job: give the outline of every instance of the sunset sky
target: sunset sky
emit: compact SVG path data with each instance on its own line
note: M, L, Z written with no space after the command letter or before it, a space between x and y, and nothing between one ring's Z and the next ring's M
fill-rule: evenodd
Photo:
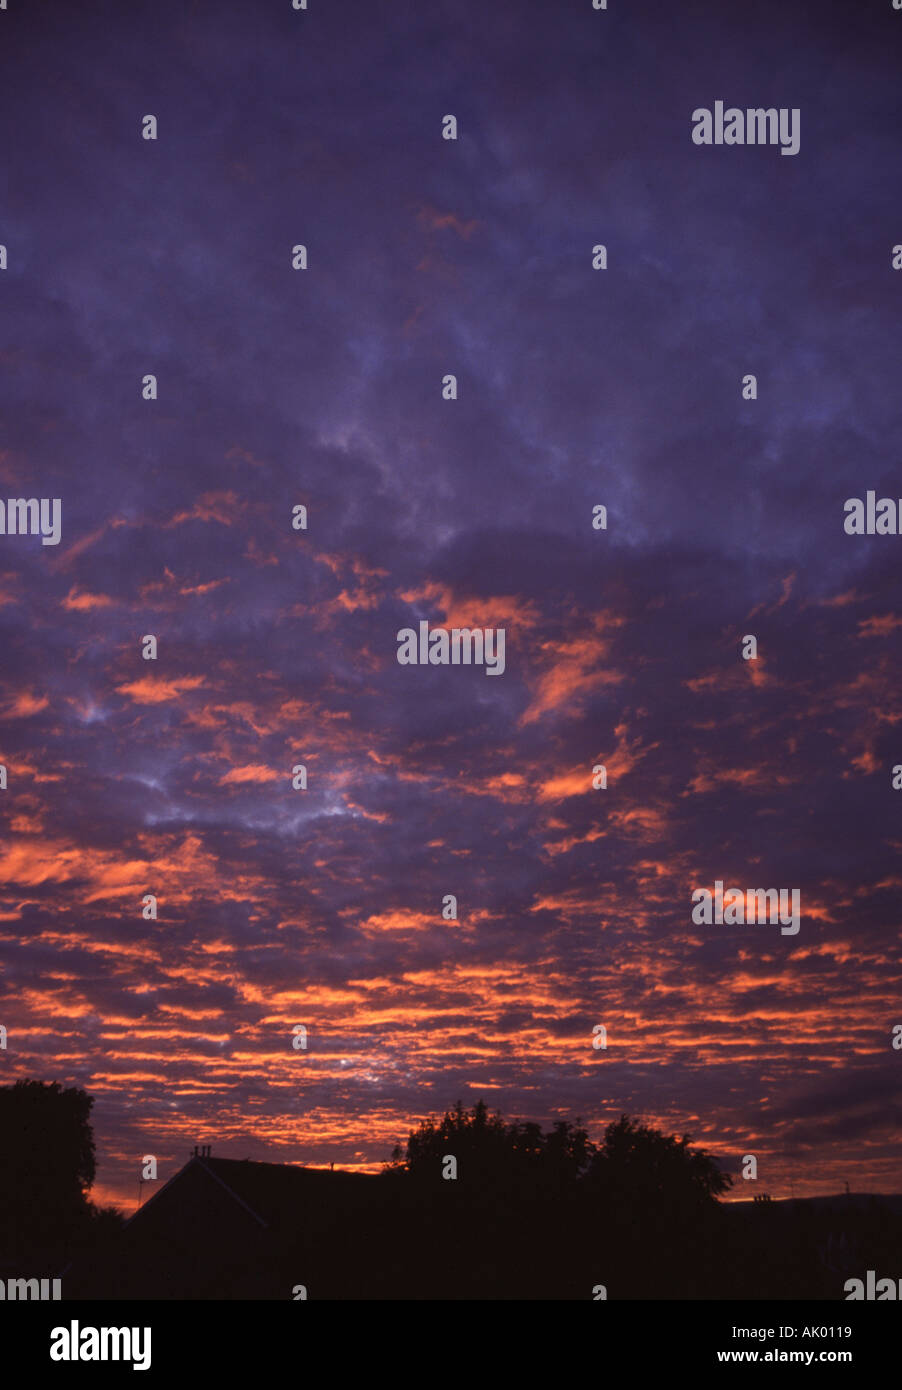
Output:
M95 1098L96 1199L134 1208L143 1154L169 1178L199 1142L220 1156L376 1169L413 1124L462 1098L545 1124L581 1116L595 1139L623 1110L699 1140L733 1173L755 1153L760 1177L732 1195L902 1190L900 1103L902 800L891 773L902 760L902 536L846 536L843 503L868 491L902 499L900 202L902 14L886 4L664 4L466 0L192 3L11 3L0 15L1 202L0 496L62 499L62 542L0 535L0 924L0 1084L27 1077L85 1087ZM420 622L506 629L506 670L398 665L397 631ZM801 149L694 146L691 113L715 103L801 109ZM693 925L691 894L714 885L800 889L802 927ZM758 637L758 661L740 659L745 634ZM741 399L744 374L757 374L758 400ZM444 895L457 895L459 921L442 920ZM307 765L308 790L291 789L294 764ZM158 376L159 399L141 399L145 374ZM307 246L308 270L291 269L293 245ZM141 918L146 893L159 898L158 921ZM159 639L158 660L141 659L145 634ZM446 373L458 376L458 400L441 398ZM141 139L144 115L157 116L158 140ZM608 270L592 270L594 245L607 246ZM308 1028L308 1051L292 1049L294 1025ZM592 529L594 505L608 507L608 530ZM457 116L459 139L442 139L444 115Z

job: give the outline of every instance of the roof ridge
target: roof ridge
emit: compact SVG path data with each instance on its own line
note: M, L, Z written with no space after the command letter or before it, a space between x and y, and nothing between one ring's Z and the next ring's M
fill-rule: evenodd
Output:
M217 1182L265 1229L269 1228L269 1224L247 1203L217 1174L207 1167L207 1159L196 1158L191 1160L198 1162L213 1179ZM236 1162L251 1161L249 1160L231 1160Z

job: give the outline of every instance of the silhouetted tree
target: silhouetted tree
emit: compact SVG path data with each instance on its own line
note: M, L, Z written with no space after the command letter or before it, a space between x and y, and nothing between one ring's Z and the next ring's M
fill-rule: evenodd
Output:
M717 1297L710 1271L723 1267L722 1250L724 1210L716 1198L733 1184L731 1179L705 1150L691 1148L691 1135L668 1135L625 1114L608 1126L581 1186L585 1194L586 1231L601 1255L609 1297Z
M474 1159L482 1172L493 1170L509 1149L507 1128L498 1113L490 1114L482 1099L467 1112L459 1101L437 1121L430 1117L422 1121L415 1131L409 1131L406 1146L396 1146L392 1153L389 1170L406 1172L413 1175L431 1175L440 1172L444 1157L449 1153L456 1157L459 1165Z
M481 1191L493 1191L500 1185L512 1192L543 1189L551 1190L572 1184L587 1167L596 1149L579 1122L557 1121L547 1134L534 1122L505 1122L499 1112L491 1113L481 1099L469 1110L465 1110L460 1101L439 1120L427 1119L408 1135L406 1146L396 1146L386 1172L406 1172L416 1179L431 1182L441 1173L443 1159L449 1154L455 1156L462 1179L475 1180Z
M611 1202L658 1217L665 1212L672 1217L697 1217L700 1212L716 1205L716 1198L732 1187L732 1178L720 1169L712 1156L703 1149L691 1147L692 1135L667 1135L624 1114L606 1129L603 1141L589 1166L588 1183Z
M94 1100L81 1089L26 1079L0 1089L0 1217L0 1244L7 1252L61 1245L90 1218L86 1192L95 1177L95 1149L89 1113Z
M507 1122L480 1100L467 1111L460 1101L440 1118L425 1119L394 1152L385 1173L393 1175L399 1201L408 1214L398 1224L408 1232L405 1261L413 1271L422 1269L423 1250L441 1252L429 1267L433 1297L537 1297L553 1293L581 1223L578 1179L595 1150L580 1122L557 1121L547 1133L536 1122ZM457 1181L443 1180L443 1162L447 1155L457 1159ZM413 1280L409 1296L420 1297L421 1281Z

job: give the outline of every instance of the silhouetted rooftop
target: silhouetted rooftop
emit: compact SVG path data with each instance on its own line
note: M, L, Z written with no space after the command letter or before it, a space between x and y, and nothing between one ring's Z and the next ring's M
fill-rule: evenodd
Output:
M257 1161L207 1157L190 1160L205 1168L268 1225L279 1224L289 1215L309 1207L311 1200L322 1198L331 1201L370 1186L374 1182L376 1175L307 1167L291 1164L277 1164Z
M130 1220L137 1221L153 1208L157 1200L186 1174L201 1171L213 1182L221 1186L241 1206L264 1226L280 1226L310 1214L311 1206L323 1201L329 1204L355 1202L362 1194L372 1198L377 1175L248 1160L239 1160L208 1156L191 1158Z

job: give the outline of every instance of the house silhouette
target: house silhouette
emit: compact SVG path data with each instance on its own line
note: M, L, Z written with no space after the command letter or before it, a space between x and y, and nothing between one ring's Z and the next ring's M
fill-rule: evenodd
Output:
M359 1240L379 1239L393 1223L394 1188L374 1175L216 1157L207 1149L197 1152L135 1212L108 1250L84 1262L75 1262L65 1277L66 1298L204 1299L292 1299L297 1286L312 1287L322 1296L353 1296L354 1270L347 1265Z

